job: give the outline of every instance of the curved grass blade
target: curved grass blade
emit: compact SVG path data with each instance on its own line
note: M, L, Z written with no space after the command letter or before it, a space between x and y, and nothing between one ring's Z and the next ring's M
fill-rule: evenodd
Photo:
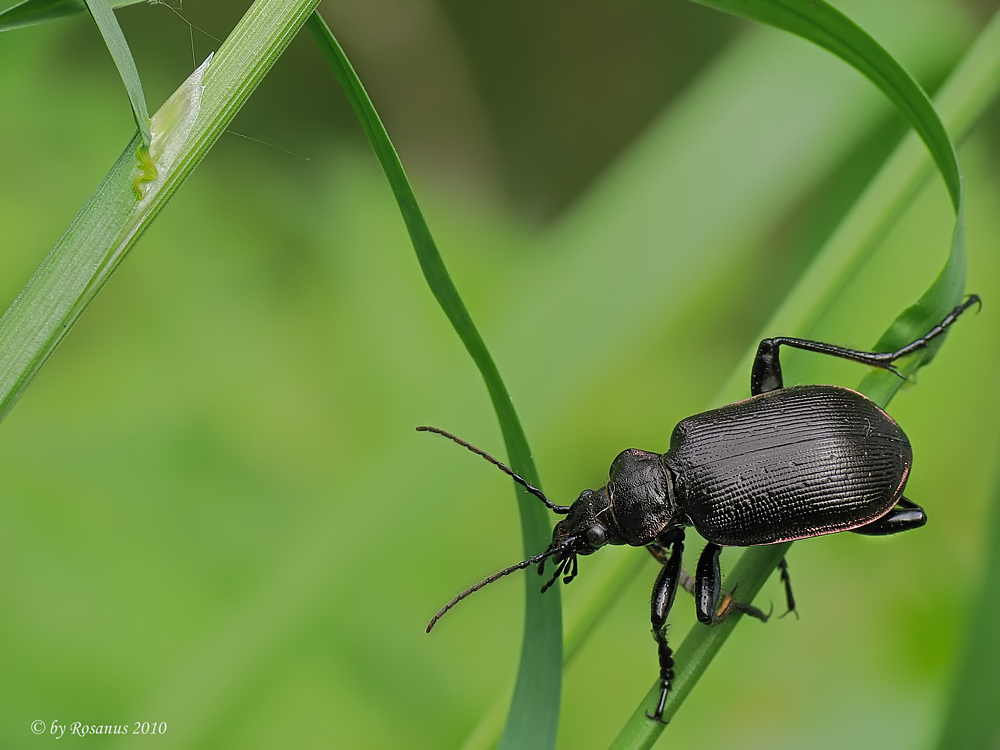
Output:
M114 166L0 321L0 419L6 416L45 362L95 298L165 204L203 158L318 4L318 0L256 0L211 61L191 75L199 76L193 89L191 78L153 119L164 124L150 150L159 174L138 199L134 187L137 170L135 154L139 139L134 137Z
M85 0L86 6L99 29L118 70L127 91L133 115L140 135L142 147L147 154L151 141L148 110L141 82L133 57L119 25L109 0ZM155 178L155 168L144 159L149 179Z
M9 31L32 26L85 11L86 7L84 0L24 0L0 12L0 32ZM112 0L111 7L118 8L151 0Z
M927 95L907 71L877 42L845 15L822 0L692 0L697 3L781 29L804 38L825 49L847 62L868 78L889 98L926 143L947 185L954 209L958 212L961 201L961 177L955 150L947 133Z
M922 169L901 169L901 160L915 158L905 142L875 180L878 184L886 172L898 176L897 196L885 197L869 189L842 225L850 225L859 213L871 224L868 232L860 232L853 252L835 234L761 338L776 330L801 332L805 320L819 315L826 303L850 278L849 268L858 266L861 254L872 246L898 212L902 197L912 195ZM881 338L876 348L893 348L914 338L912 332L927 330L960 301L964 289L965 261L960 174L952 143L924 137L937 165L955 163L941 170L956 210L956 225L948 262L933 284L915 305L907 309ZM972 118L970 110L981 111L1000 85L1000 15L991 22L942 91L941 97L966 128ZM678 676L663 714L669 721L737 623L739 617L714 628L695 625L677 653ZM727 579L727 589L734 581L751 601L787 551L789 544L748 549ZM665 725L646 719L645 712L657 699L660 687L655 683L612 747L617 748L650 748ZM821 47L839 47L829 41L836 30L851 32L842 46L857 57L866 52L874 59L883 61L881 53L872 53L873 40L852 24L838 23L823 36ZM859 389L884 406L899 387L877 373L866 377ZM739 15L765 20L776 6L782 13L790 6L802 7L813 3L739 2ZM931 360L934 350L916 354L900 368L907 376ZM745 376L739 376L738 386L728 385L720 401L733 401L745 390ZM920 134L946 132L933 106L930 111L937 124L921 123ZM914 82L915 91L904 86L892 100L907 96L914 102L927 98ZM795 30L812 41L816 28L811 26ZM903 112L926 115L928 111L914 104ZM832 265L841 273L813 272ZM735 3L709 3L730 10ZM746 10L766 7L767 12L755 14ZM880 205L883 210L872 213L870 204ZM897 73L885 79L905 80Z
M925 92L906 70L876 41L846 16L822 0L692 0L699 3L735 15L779 28L806 39L838 56L872 81L893 103L923 140L938 167L949 193L956 216L950 255L939 276L916 303L902 312L876 344L875 350L892 350L912 340L944 317L960 300L964 290L965 270L963 187L956 151L938 114ZM887 372L872 373L863 381L862 390L872 393L875 400L886 403L902 385L902 381ZM917 356L922 364L929 363L942 343L938 342Z
M534 485L539 486L537 473L520 421L494 361L476 328L448 273L392 143L363 85L327 24L317 12L310 17L307 25L345 92L366 133L394 193L427 283L482 375L501 426L511 466ZM500 748L554 748L558 724L562 666L562 633L559 600L553 588L543 598L534 580L526 580L525 634L515 691ZM517 486L517 493L526 555L538 554L548 543L552 521L543 506Z

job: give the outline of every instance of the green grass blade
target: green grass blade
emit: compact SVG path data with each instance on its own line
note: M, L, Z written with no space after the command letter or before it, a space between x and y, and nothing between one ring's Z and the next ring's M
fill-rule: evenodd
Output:
M580 403L608 392L602 388L636 351L649 350L650 336L680 333L678 321L723 315L716 304L701 312L723 269L736 267L772 244L771 234L799 205L800 196L811 194L892 109L869 83L798 40L763 27L752 29L713 63L676 103L670 106L579 204L543 237L544 247L531 255L545 258L518 275L519 307L509 313L495 346L527 356L518 375L533 382L532 414L543 423L563 425L560 430L591 431L579 423ZM597 620L611 611L591 577L613 567L618 588L628 588L632 556L619 554L614 561L603 555L589 559L585 585L572 588L574 607L564 607L565 650L587 639ZM947 56L924 41L930 33L943 40L945 25L916 13L905 28L896 27L892 40L924 75L943 77L970 43L956 38ZM499 730L492 737L485 727L501 725L491 710L464 746L469 750L484 750L495 745ZM696 398L686 391L673 392L669 401L686 400L688 409L670 410L677 417L706 408L715 388L707 388ZM606 443L607 450L663 439L659 430L640 438L631 428ZM615 304L579 304L581 299L602 288ZM499 688L497 705L501 718L511 690ZM746 394L746 370L740 369L739 388L731 401ZM893 18L902 8L881 5L877 15ZM565 712L559 740L564 742L580 729L565 726ZM915 154L926 161L926 148L915 138ZM662 380L654 380L660 394L673 389ZM608 247L616 248L613 268L608 265ZM541 356L549 363L543 369L533 365ZM779 118L765 113L791 111ZM641 275L623 272L642 267Z
M392 188L428 285L481 373L498 417L512 468L538 486L537 472L524 433L510 397L490 353L478 332L447 271L394 147L365 89L342 49L322 17L314 12L307 25L342 86L361 123ZM554 588L542 597L534 577L527 577L526 584L525 633L515 691L500 748L554 748L558 724L562 666L561 609ZM536 554L548 545L552 521L545 507L518 487L517 492L526 555Z
M151 140L148 111L140 78L130 50L108 0L85 0L86 6L93 18L115 63L127 91L132 111L140 136L143 149L148 152ZM155 171L149 171L149 179L155 178Z
M0 32L13 30L28 27L85 11L87 7L84 0L24 0L0 12ZM112 0L111 7L117 8L144 2L148 0Z
M963 196L961 174L955 149L941 120L923 89L883 47L847 17L821 0L693 0L701 4L779 28L802 37L840 57L872 81L895 105L923 140L935 161L947 187L956 215L951 252L942 272L917 303L903 311L876 344L877 350L891 350L912 340L944 317L959 301L964 291L965 267ZM863 381L862 389L885 404L903 383L888 373L872 373ZM917 356L921 363L929 363L942 342L938 342Z
M913 133L873 179L852 213L843 219L821 254L794 288L786 291L779 313L766 325L760 324L761 336L782 333L804 336L814 333L813 326L857 269L880 238L891 217L898 215L933 168L923 144ZM656 237L656 250L631 261L652 268L660 247L684 243L689 236L702 241L715 225L696 229L695 220L685 227L684 216L698 212L686 194L671 193L671 186L687 184L700 178L698 169L684 169L682 154L689 150L700 154L710 148L714 159L724 152L724 160L735 173L764 175L769 171L761 165L740 161L738 153L725 152L734 142L730 137L721 150L717 133L714 146L700 141L697 125L674 135L679 141L675 149L643 153L637 164L670 163L674 178L664 185L646 183L629 185L625 196L668 195L673 207L688 201L683 213L663 211L670 219L669 225L653 224L640 211L632 214L627 224L605 227L594 221L574 232L569 245L596 256L593 243L604 249L614 236L625 236L625 243L639 248L646 241L637 227ZM782 100L767 103L778 110L786 108L782 101L797 102L803 113L812 113L825 102L814 93L828 90L832 98L838 76L821 77L826 56L794 43L795 56L785 56L764 67L743 56L726 61L728 88L712 87L727 106L744 96L751 102L781 95ZM774 183L749 181L755 190L729 196L714 191L720 203L712 212L727 216L726 232L698 250L699 260L720 268L738 262L735 256L722 255L712 247L738 248L743 236L748 255L765 243L755 226L776 225L794 206L787 197L780 203L775 195L761 203L761 190L774 187ZM938 99L938 107L947 117L948 130L961 136L979 115L992 93L989 68L967 64L962 70L979 72L977 77L964 74L962 88L956 88L959 78L954 78ZM792 156L775 162L797 165L819 155L841 154L829 139L843 134L843 122L858 124L858 115L851 117L852 105L832 99L834 103L824 114L778 135L786 150L795 148L795 130L811 133L812 144L800 143ZM669 286L670 276L660 269L655 278L670 304L651 309L625 308L630 316L677 319L706 293L685 295L710 273L705 268L683 266L684 286ZM723 392L691 404L689 411L734 401L747 395L747 376L754 351L748 351L742 363L730 369L730 382ZM758 151L772 155L781 151L775 138L776 128L788 122L784 118L778 123L758 123L751 138L745 137L740 150L745 153L759 144ZM914 16L914 24L906 28L910 41L894 40L928 74L927 61L914 54L915 48L926 53L928 46L914 41L934 32L925 19L922 29ZM601 317L588 320L589 329L604 323L619 341L627 331L621 305L603 310ZM703 105L696 113L674 112L690 123L729 122L735 119L725 108ZM794 42L773 37L769 29L753 29L744 39L744 45L756 36L769 40L765 48L770 55L779 44ZM784 174L776 180L784 188L787 183L795 184L792 195L807 194L813 189L796 174ZM578 629L591 630L594 624L580 619L571 609L566 616L567 639ZM701 171L705 180L725 183L725 168L710 162ZM617 566L617 586L627 587L630 578L623 559ZM586 588L576 592L577 599L599 604L596 591ZM857 90L867 87L867 82L847 76L840 82ZM536 271L531 279L550 286L557 282ZM825 132L822 126L829 120L837 122L838 131ZM805 86L796 89L797 79L814 80L812 90ZM557 371L534 376L556 379L565 375ZM796 69L797 76L779 79L781 72ZM601 613L600 606L588 606L586 611ZM708 78L699 82L699 87L715 82ZM584 289L589 282L585 277L577 282ZM846 119L833 119L839 109ZM875 107L885 102L870 101L868 106ZM676 268L676 254L669 262ZM632 197L630 206L642 200ZM893 11L885 7L882 12L891 15ZM957 55L948 66L953 68ZM640 344L626 341L625 346ZM554 318L553 310L545 317ZM706 200L702 190L699 200Z
M867 250L872 248L921 182L926 170L921 164L927 157L918 152L913 141L902 144L812 265L784 305L761 334L761 338L780 330L785 335L799 335L848 281ZM957 132L966 130L996 92L1000 78L1000 20L994 19L943 89L940 98L941 109L952 116ZM916 304L903 313L881 339L878 346L897 345L901 336L912 341L911 326L922 332L941 319L962 298L965 266L964 245L961 217L962 197L959 189L957 222L948 263L932 285ZM696 625L677 652L678 676L663 716L670 719L735 626L727 622L714 628ZM790 545L748 549L727 579L727 588L737 581L741 594L752 600ZM612 747L619 748L650 748L664 727L648 720L644 714L658 697L659 687L655 683ZM884 406L896 391L897 386L878 374L867 375L860 389ZM722 402L734 400L744 394L752 352L748 353L745 367L740 366L718 400ZM913 357L900 368L908 375L930 360L933 351Z
M996 720L996 709L1000 702L1000 680L996 679L1000 671L1000 471L988 496L992 499L991 521L987 529L988 541L985 546L988 558L982 566L983 578L973 610L968 615L968 633L965 644L965 650L955 681L942 733L937 746L942 750L976 750L1000 747L1000 724Z
M842 58L868 78L890 99L927 144L947 185L954 209L958 212L961 201L961 177L956 155L950 139L926 94L913 78L883 47L846 16L822 0L693 0L698 3L738 16L772 26L800 36Z
M317 5L318 0L256 0L210 62L206 61L154 116L150 154L159 175L144 187L142 199L136 195L135 182L141 173L134 157L140 139L134 138L98 188L0 321L0 420L7 415L40 368L91 303L165 204L212 146Z

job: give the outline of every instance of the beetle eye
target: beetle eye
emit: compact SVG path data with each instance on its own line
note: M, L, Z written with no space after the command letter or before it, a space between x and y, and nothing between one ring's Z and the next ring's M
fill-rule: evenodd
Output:
M585 538L589 546L596 549L607 543L607 536L604 528L598 525L592 525L585 532Z

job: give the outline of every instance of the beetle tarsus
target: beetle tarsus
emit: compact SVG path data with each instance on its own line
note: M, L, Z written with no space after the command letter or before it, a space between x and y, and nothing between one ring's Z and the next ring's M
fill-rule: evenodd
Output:
M647 718L651 720L656 721L665 725L669 723L668 721L663 719L663 714L667 695L670 689L670 683L665 680L661 682L661 690L660 697L657 708L652 715L647 711L644 712Z
M725 620L733 609L739 613L749 616L766 623L771 617L773 613L773 603L766 614L759 608L751 604L738 601L733 598L734 591L724 597L724 612L717 612L713 625L718 624ZM723 605L720 605L720 610L723 610Z

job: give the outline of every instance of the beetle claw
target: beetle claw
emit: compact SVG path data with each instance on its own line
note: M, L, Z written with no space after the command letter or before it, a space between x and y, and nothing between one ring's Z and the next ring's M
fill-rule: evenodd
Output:
M903 375L894 365L890 364L885 367L886 369L894 374L902 380L906 381L907 376Z

